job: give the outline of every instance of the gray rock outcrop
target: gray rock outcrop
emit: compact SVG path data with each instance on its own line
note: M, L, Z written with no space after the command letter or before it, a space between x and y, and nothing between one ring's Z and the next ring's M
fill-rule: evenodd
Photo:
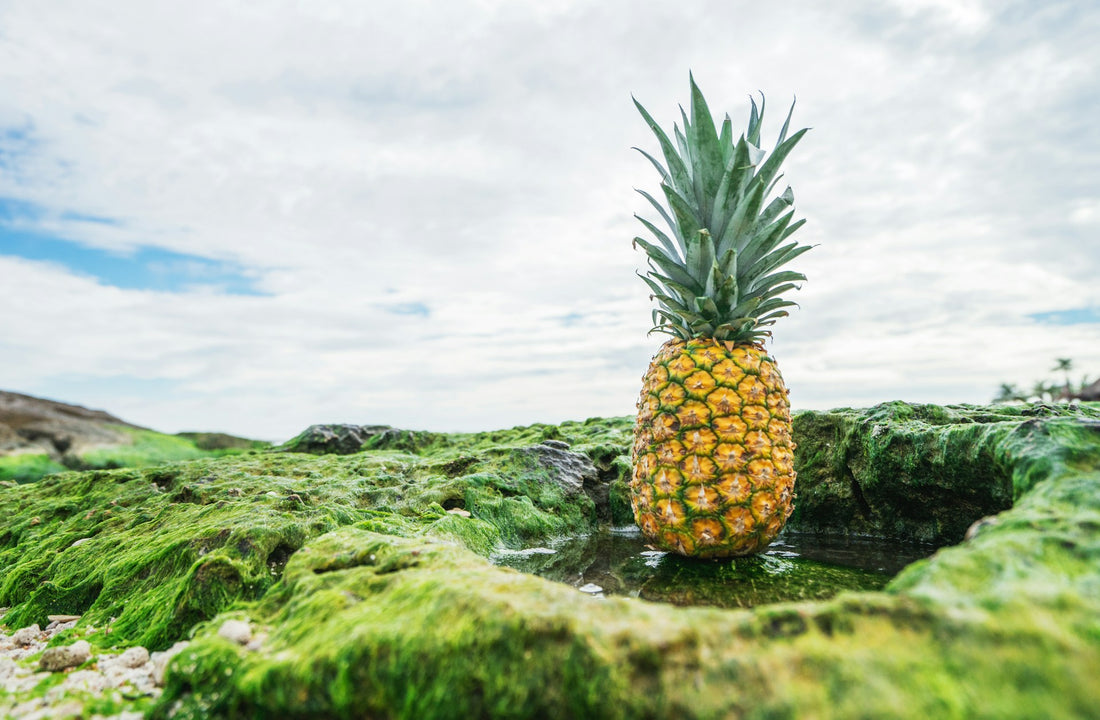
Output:
M77 453L84 449L107 445L130 444L130 439L119 427L138 427L105 412L7 391L0 391L0 455L28 452L47 455L55 461L61 461L65 456Z
M344 455L358 453L370 438L392 430L390 426L378 425L329 424L314 424L278 449L285 451L318 454L335 454Z

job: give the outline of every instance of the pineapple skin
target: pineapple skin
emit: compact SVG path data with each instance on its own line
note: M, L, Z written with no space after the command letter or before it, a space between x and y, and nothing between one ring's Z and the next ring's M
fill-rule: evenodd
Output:
M708 558L743 556L762 551L779 533L793 510L795 474L788 393L776 364L759 344L719 342L712 339L673 340L664 344L653 359L644 377L639 401L632 456L631 501L636 522L652 546L689 557Z

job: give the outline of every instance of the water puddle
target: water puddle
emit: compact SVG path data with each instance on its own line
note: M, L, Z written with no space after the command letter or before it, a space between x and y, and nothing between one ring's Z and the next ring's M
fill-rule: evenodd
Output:
M785 532L762 555L725 560L694 560L650 549L636 527L606 529L588 536L561 539L545 547L500 552L492 558L495 563L574 586L578 591L596 597L617 595L682 605L708 605L720 607L748 607L777 602L828 599L843 590L880 590L908 563L931 555L935 547L856 537L831 537Z

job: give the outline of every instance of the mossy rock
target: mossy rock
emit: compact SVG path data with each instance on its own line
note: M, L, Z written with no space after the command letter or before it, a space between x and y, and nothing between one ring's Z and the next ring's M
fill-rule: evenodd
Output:
M770 604L746 610L672 606L627 598L590 598L564 585L490 564L485 556L505 544L519 548L595 528L601 522L590 494L567 491L527 448L548 439L565 441L592 459L619 519L630 420L592 421L472 435L440 435L347 456L272 454L196 461L155 469L57 475L33 486L0 487L0 512L12 519L0 532L0 604L13 607L2 621L11 627L39 621L49 612L84 613L82 624L111 625L112 635L90 636L93 642L163 646L188 635L193 641L169 666L167 689L153 711L158 717L463 718L471 717L1026 718L1089 717L1100 701L1100 459L1100 408L936 407L897 404L797 416L798 512L791 522L804 532L853 532L937 543L941 551L908 567L881 592L846 593L824 601ZM250 650L217 635L226 618L249 619L262 644Z

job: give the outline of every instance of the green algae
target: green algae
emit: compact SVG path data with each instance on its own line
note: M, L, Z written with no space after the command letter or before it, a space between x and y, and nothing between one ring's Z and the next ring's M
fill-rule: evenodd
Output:
M129 426L106 424L129 441L123 444L95 448L79 453L69 453L56 460L47 454L22 453L0 456L0 481L12 481L20 483L34 482L46 476L69 470L89 470L150 467L179 461L239 454L262 450L269 447L268 443L240 438L219 433L183 433L171 435Z
M191 628L237 602L261 597L278 578L287 559L311 538L349 524L408 537L428 535L450 538L486 555L498 545L511 545L589 530L596 521L591 500L582 494L569 498L526 453L517 448L496 448L468 456L464 473L450 479L439 474L439 460L390 450L349 457L309 457L278 453L201 460L145 470L136 469L60 474L31 485L9 488L0 494L0 511L15 520L0 530L0 605L13 607L4 622L16 627L44 622L48 614L82 614L86 623L104 624L112 619L115 642L132 642L158 650L185 636ZM453 516L444 507L462 509L472 517Z
M90 450L80 455L75 462L71 469L109 469L129 467L148 467L173 462L208 457L213 453L198 448L194 440L181 436L167 435L153 431L123 426L111 426L130 438L130 443Z
M459 547L404 540L343 529L322 537L291 560L279 587L245 613L269 633L263 651L247 651L213 635L213 622L175 663L159 713L175 708L175 717L672 717L795 717L814 716L887 717L1036 717L1074 716L1096 698L1086 679L1098 668L1098 649L1050 631L1051 611L999 619L942 616L933 605L900 595L847 595L830 602L768 606L753 612L671 607L615 598L590 598L562 585L492 567Z
M26 483L35 481L46 475L67 470L64 466L54 461L47 454L21 453L12 455L0 456L0 481L5 481L19 483Z
M175 702L184 718L211 712L243 717L470 717L1086 717L1099 699L1091 679L1100 668L1098 562L1093 553L1093 507L1078 500L1099 495L1093 467L1100 455L1091 408L1078 415L1051 414L1038 421L1021 413L896 405L814 419L823 432L798 435L835 474L813 474L799 493L823 493L815 481L843 489L861 529L903 537L958 539L967 525L988 512L1002 511L968 542L915 564L879 593L843 594L832 600L761 606L751 611L669 607L625 599L587 597L570 588L494 568L460 548L336 531L294 558L276 588L246 611L255 623L272 631L264 652L240 651L203 631L175 667L160 712ZM922 499L951 487L965 494L955 507L923 515L875 464L887 463ZM373 561L319 574L309 567L355 548L370 548ZM800 519L803 528L833 528L837 516L827 505L809 502ZM853 499L852 478L862 486L866 508ZM235 681L222 681L214 672L231 665Z
M1045 466L1072 441L1068 436L1045 443L1043 452L1029 454L1012 446L1022 426L1038 433L1059 432L1058 425L1038 419L1100 419L1100 410L1086 405L1077 411L1045 406L944 407L893 402L867 410L837 410L825 413L803 412L794 417L794 432L799 444L794 463L798 474L795 509L790 526L820 532L853 533L945 544L958 542L974 520L1006 510L1036 482L1026 478L1030 472L1043 477Z
M166 468L63 475L34 486L0 488L0 511L17 520L0 531L0 605L13 605L3 622L15 627L63 601L89 603L83 623L120 611L111 636L131 643L155 625L164 644L193 633L193 643L169 666L168 687L152 712L158 717L737 717L1087 718L1100 701L1100 531L1100 408L936 407L895 403L870 409L800 414L795 422L799 469L796 527L806 532L850 532L947 544L960 541L973 522L989 515L965 540L907 568L880 592L843 593L831 599L766 605L747 610L673 606L626 598L587 596L574 588L492 565L484 557L503 545L547 544L556 535L590 531L599 521L590 498L551 488L523 445L560 438L589 452L615 499L629 442L629 420L578 423L474 436L395 436L392 446L344 457L273 454L191 462ZM266 637L260 650L247 650L216 635L228 617L246 618ZM158 570L140 544L176 551L159 557L169 591L153 599L142 575ZM209 561L208 583L196 571Z

